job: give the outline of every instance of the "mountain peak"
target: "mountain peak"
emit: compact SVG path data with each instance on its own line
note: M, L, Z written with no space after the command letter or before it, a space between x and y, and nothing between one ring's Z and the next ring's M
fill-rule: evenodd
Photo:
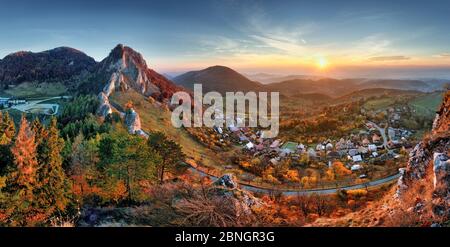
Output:
M249 92L247 91L258 91L261 85L257 82L252 81L236 71L228 67L219 65L215 65L202 70L196 71L191 71L178 76L172 79L177 84L192 90L195 83L199 83L203 85L203 88L206 92L211 91L217 91L222 93L226 92L241 91Z
M7 55L4 59L0 60L0 85L17 84L26 81L44 81L48 82L59 81L65 81L84 72L89 71L94 68L96 64L95 60L82 52L73 48L67 47L59 47L53 49L40 52L20 51Z
M141 93L146 96L152 96L161 101L165 100L173 94L178 89L172 82L148 67L146 61L140 53L129 47L122 44L118 44L111 51L109 55L98 64L97 73L99 75L103 75L103 78L108 82L105 86L103 91L108 97L114 90L126 90L131 88Z
M109 64L113 63L117 63L120 59L121 64L122 62L122 67L126 67L131 63L138 67L146 68L147 66L146 62L141 54L133 49L133 48L126 46L122 44L117 44L111 51L108 57L104 59L104 61L108 61Z

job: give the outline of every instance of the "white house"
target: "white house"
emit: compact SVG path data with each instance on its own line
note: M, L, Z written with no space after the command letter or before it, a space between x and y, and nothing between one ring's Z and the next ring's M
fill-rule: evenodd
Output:
M248 149L252 149L254 146L255 145L251 142L249 142L246 144L246 148Z
M357 164L358 165L354 165L351 167L351 171L356 171L362 169L362 166Z
M377 146L373 144L369 144L368 147L369 151L373 152L377 150Z
M325 150L326 147L324 145L320 144L319 143L316 147L316 151L321 151Z
M361 155L356 155L352 157L352 160L355 162L361 162L362 160L362 159Z
M326 146L326 150L332 150L333 148L333 144L331 143L327 143Z
M276 140L273 142L272 143L270 146L270 148L277 148L280 144L280 140Z
M348 152L350 156L354 156L358 154L359 153L357 149L350 149Z

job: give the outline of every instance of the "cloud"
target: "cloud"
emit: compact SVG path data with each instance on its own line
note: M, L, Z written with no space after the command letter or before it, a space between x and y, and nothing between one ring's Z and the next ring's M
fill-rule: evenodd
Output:
M369 61L394 61L405 60L409 60L410 58L411 57L401 56L376 56L378 57L373 57L369 58Z
M446 52L447 53L443 53L435 55L434 57L441 58L450 58L450 53Z
M351 50L353 51L357 51L362 54L369 56L372 56L388 51L390 46L392 42L381 34L372 34L354 42L352 47Z
M267 46L271 48L277 49L287 53L292 53L296 54L304 52L305 49L304 46L296 42L291 41L293 40L274 38L270 37L266 37L259 35L251 35L249 36L261 42Z

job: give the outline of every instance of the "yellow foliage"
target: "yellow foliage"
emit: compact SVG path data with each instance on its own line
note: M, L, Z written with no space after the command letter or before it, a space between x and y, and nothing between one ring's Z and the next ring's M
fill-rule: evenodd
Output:
M349 175L353 172L347 168L345 166L342 162L337 161L332 164L332 168L335 174L339 176L342 176Z
M300 182L299 175L297 170L288 170L283 176L285 179L293 182Z
M239 162L239 165L244 168L248 168L252 167L252 164L246 161L243 161Z
M356 190L351 190L347 191L347 194L355 197L361 197L367 195L368 191L367 193L367 190L363 189L354 189Z

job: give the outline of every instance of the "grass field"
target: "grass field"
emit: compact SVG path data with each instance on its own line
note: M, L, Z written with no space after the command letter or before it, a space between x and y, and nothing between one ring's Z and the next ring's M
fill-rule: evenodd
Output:
M22 98L36 98L43 97L56 96L61 95L67 93L67 88L63 84L59 83L35 83L25 82L16 86L12 86L8 89L3 91L1 94L5 96L10 96Z
M367 100L369 101L365 102L364 106L366 109L373 110L382 109L387 107L391 105L395 102L395 98L389 97L383 97L383 98Z
M142 129L146 131L159 131L164 132L167 136L180 144L185 154L193 159L202 163L202 166L220 169L224 168L227 152L220 152L220 155L214 152L193 139L183 128L174 128L171 123L171 112L159 106L155 103L151 103L142 95L132 90L129 90L125 92L116 92L110 97L110 101L124 107L128 101L132 101L135 109L140 114Z
M416 98L409 103L416 111L416 113L421 115L428 116L434 116L437 109L440 104L441 104L443 95L442 96L442 92L434 92L436 93L432 93L421 96Z

